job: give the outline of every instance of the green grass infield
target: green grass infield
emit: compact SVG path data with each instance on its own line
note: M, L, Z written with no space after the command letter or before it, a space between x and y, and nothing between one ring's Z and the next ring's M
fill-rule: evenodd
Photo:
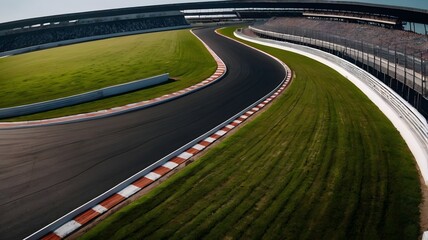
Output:
M300 55L254 44L250 44L281 59L295 72L296 76L291 85L273 104L270 108L210 150L201 158L171 177L144 196L110 216L85 234L81 239L417 239L419 235L419 206L421 199L420 182L414 159L402 138L392 124L370 100L350 82L332 69L320 63ZM229 28L221 31L231 37L233 29Z
M175 80L161 85L105 99L37 114L9 119L6 121L32 120L50 118L100 110L154 98L191 86L210 76L215 70L217 66L215 61L199 40L191 34L189 30L176 30L163 32L143 34L109 39L66 46L4 58L0 58L0 108L10 107L44 101L77 94L106 87L149 77L169 72L171 77Z

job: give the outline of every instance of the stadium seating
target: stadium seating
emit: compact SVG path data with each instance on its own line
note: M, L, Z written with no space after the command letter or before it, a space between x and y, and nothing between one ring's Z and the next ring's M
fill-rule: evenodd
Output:
M28 31L4 36L0 36L0 52L23 48L48 43L94 36L111 34L125 32L129 32L168 27L188 25L183 16L169 16L167 17L144 18L138 19L104 22L85 24L78 24L64 27L54 27L32 31Z
M305 36L316 34L318 36L310 36L315 38L325 36L336 36L343 39L353 40L355 42L363 42L384 48L397 49L398 52L413 54L418 57L422 54L424 58L428 58L428 38L424 35L408 31L384 28L367 24L349 23L338 21L334 21L306 18L301 18L273 18L258 27L265 30L287 33L300 32L304 29L306 29Z

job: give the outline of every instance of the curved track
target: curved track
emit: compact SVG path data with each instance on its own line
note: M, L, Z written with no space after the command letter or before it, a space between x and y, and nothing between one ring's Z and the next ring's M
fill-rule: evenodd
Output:
M234 115L272 90L284 79L285 71L280 64L266 55L215 34L212 28L194 31L203 40L221 57L228 67L228 72L222 80L212 86L173 101L150 108L107 118L70 124L9 130L0 130L0 239L14 239L26 237L70 211L102 193L108 189Z

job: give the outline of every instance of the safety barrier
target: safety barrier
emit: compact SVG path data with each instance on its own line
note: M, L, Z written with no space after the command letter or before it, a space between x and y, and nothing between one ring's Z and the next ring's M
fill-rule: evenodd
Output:
M127 83L104 88L97 90L62 98L47 101L31 104L7 108L0 108L0 119L4 118L8 118L31 114L47 111L55 109L74 105L97 100L108 97L125 93L132 91L138 90L144 88L163 83L169 80L169 73L164 74L148 78Z
M98 203L125 188L138 179L150 173L154 169L164 164L173 158L179 155L202 140L210 136L226 126L236 119L264 101L270 96L273 96L283 85L286 81L290 81L290 78L286 78L292 74L288 67L277 59L275 58L284 68L286 73L285 77L277 87L267 94L241 111L215 127L191 141L154 163L132 176L95 198L77 208L55 221L29 236L24 239L26 240L39 239L54 231L68 222L78 215L97 205Z
M276 31L273 29L263 29L257 26L250 26L249 29L256 33L264 35L268 37L277 38L304 45L312 46L337 55L347 58L348 61L355 62L359 62L368 68L372 68L374 73L379 77L385 74L399 81L417 92L426 94L427 61L422 58L422 53L399 52L393 48L390 49L385 46L378 46L371 44L362 42L358 42L352 39L346 39L324 34L318 35L313 35L313 32L304 30L295 31L288 28L285 34L280 30Z
M428 145L428 128L426 120L418 111L391 89L379 80L367 72L351 63L331 54L309 47L284 42L274 41L277 44L287 46L319 56L340 66L357 77L364 82L390 103L393 108L410 123L419 134L422 140ZM251 29L257 32L273 36L288 35L279 33L267 31L251 27Z
M415 157L423 178L426 185L428 182L427 172L428 168L427 164L428 160L427 158L428 152L427 123L425 118L413 107L390 88L367 72L347 61L338 57L320 50L301 45L268 39L263 39L251 37L239 32L235 32L236 36L242 39L253 42L266 45L293 51L314 58L313 56L324 59L340 67L363 83L372 90L386 102L400 117L400 121L406 122L410 132L412 133L406 132L406 126L399 130ZM425 231L422 236L422 240L428 240L428 231ZM418 146L410 146L411 143L417 143ZM394 124L398 122L390 119ZM256 31L265 31L259 29ZM409 139L415 141L408 141Z

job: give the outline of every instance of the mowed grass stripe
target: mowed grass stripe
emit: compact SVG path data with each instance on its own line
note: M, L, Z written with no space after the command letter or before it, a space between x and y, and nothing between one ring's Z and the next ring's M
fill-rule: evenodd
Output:
M72 95L153 76L169 72L174 81L126 94L92 102L32 115L10 119L7 121L31 120L57 117L94 111L120 106L130 103L151 99L180 90L198 83L207 78L216 70L217 65L213 58L200 41L187 30L177 30L115 38L39 51L0 59L0 108L15 106L54 99Z
M198 207L202 209L206 208L203 214L199 214L198 219L186 223L186 226L183 226L181 231L174 237L179 238L189 236L200 237L200 232L211 231L218 233L212 225L219 222L214 218L208 218L213 212L213 206L217 211L216 218L223 218L229 216L231 216L230 211L237 210L241 212L245 212L251 204L239 205L242 201L243 198L256 199L253 197L247 195L252 195L256 192L252 190L255 186L248 186L241 183L251 183L251 180L255 180L253 175L252 172L259 168L264 168L265 170L258 176L256 182L259 182L263 179L267 179L272 177L270 172L275 170L278 160L272 159L276 161L270 163L262 162L258 162L257 159L271 152L270 145L271 139L275 139L280 132L278 131L273 131L272 134L267 134L260 139L253 145L247 145L247 147L239 156L233 156L233 158L236 162L235 167L241 168L241 172L245 169L245 179L233 177L231 176L226 182L219 186L208 195L204 197L205 202L197 202L198 206L193 206L192 208ZM212 195L224 196L222 200L218 202L210 204ZM201 229L201 227L197 228L197 222L202 221L203 230L191 232L192 230ZM262 148L255 151L253 147L258 144L263 144ZM229 221L226 218L221 223L226 226ZM230 196L235 196L236 199L229 200ZM216 205L222 206L218 210ZM223 165L227 169L229 165ZM239 194L239 198L236 198L236 194ZM233 214L235 218L239 215ZM224 172L223 168L219 172ZM232 174L236 174L234 170ZM241 191L244 187L245 191ZM229 174L223 174L227 176Z
M295 72L297 76L283 95L277 99L269 109L212 149L204 156L167 180L140 199L113 215L84 235L83 239L238 239L417 239L419 232L419 204L421 200L419 180L413 157L397 131L381 112L352 84L332 69L303 56L262 46L254 45L286 62ZM231 35L232 29L222 31Z

